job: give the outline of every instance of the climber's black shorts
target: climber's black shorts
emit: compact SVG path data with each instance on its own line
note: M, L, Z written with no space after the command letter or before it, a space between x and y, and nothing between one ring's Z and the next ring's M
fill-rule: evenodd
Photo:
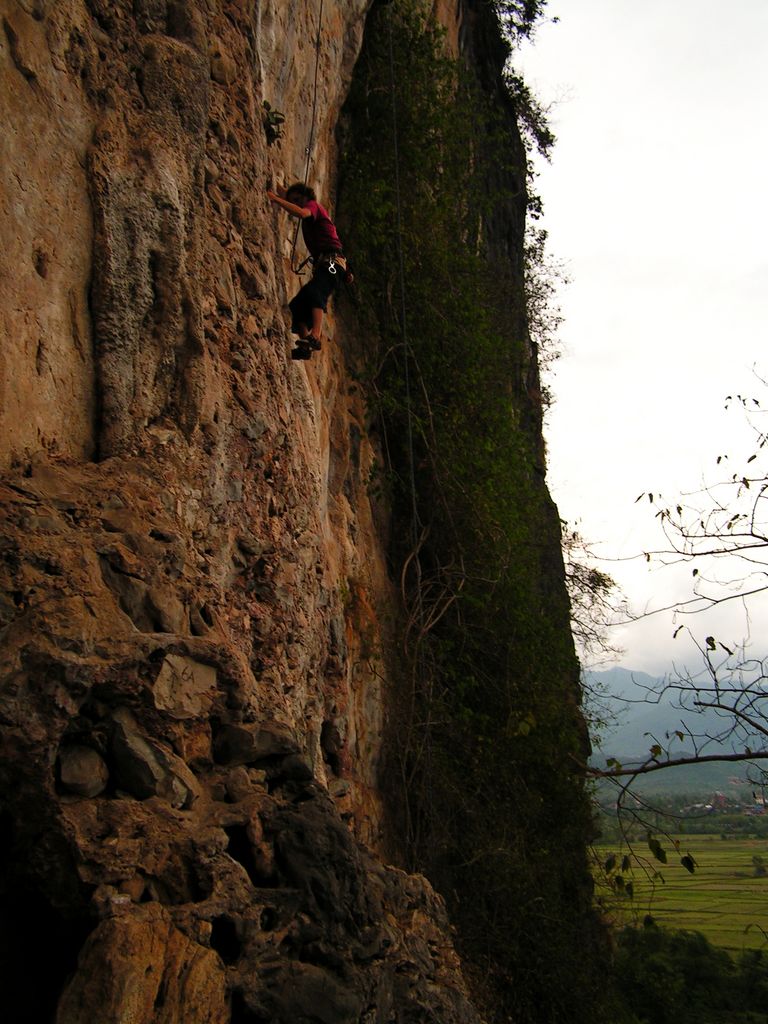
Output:
M292 332L298 334L302 325L311 331L312 325L312 309L321 309L326 312L328 301L344 275L342 268L338 266L336 274L331 274L326 266L321 264L316 266L311 280L305 284L289 304L292 316Z

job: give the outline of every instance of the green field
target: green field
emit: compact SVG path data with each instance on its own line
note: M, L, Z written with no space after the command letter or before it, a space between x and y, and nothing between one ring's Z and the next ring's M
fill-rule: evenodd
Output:
M644 839L634 844L630 871L623 874L624 879L632 882L632 897L618 895L606 882L603 871L596 871L597 894L609 917L617 923L640 923L648 913L661 926L701 932L715 945L736 953L746 949L768 948L768 875L756 877L753 856L763 857L768 868L768 839L729 838L723 839L716 835L678 836L680 842L679 853L668 840L659 837L667 853L668 862L665 866L653 858ZM595 847L597 859L603 864L610 853L625 854L614 845L606 844ZM689 853L696 862L695 874L690 874L680 865L680 857ZM662 877L653 878L657 869Z

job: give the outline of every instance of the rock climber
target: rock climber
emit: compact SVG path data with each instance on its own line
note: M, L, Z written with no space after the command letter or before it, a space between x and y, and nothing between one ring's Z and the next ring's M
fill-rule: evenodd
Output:
M313 350L320 350L323 315L327 308L328 301L341 280L351 284L354 277L349 271L337 231L326 210L318 203L313 189L300 181L285 188L278 186L275 191L267 190L267 195L270 200L301 220L303 237L313 265L312 279L303 286L289 304L292 316L292 332L298 336L297 346L291 352L292 359L309 359Z

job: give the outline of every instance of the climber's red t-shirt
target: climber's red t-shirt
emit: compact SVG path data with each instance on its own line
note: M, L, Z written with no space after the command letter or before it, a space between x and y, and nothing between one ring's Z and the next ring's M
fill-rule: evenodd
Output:
M335 227L331 220L327 211L318 203L314 200L306 200L303 208L310 210L311 216L302 218L302 231L305 244L311 256L316 257L323 253L336 252L342 252L342 246Z

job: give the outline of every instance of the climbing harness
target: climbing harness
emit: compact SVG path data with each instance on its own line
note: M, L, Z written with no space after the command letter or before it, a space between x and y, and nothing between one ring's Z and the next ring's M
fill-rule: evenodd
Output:
M308 183L312 151L314 142L316 123L319 65L321 37L323 18L324 0L320 0L317 32L315 44L315 62L313 92L312 115L309 139L306 149L306 163L303 181ZM308 260L303 261L297 269L294 265L295 256L300 224L299 220L295 228L290 259L291 267L295 274L301 275L303 268Z
M307 264L312 264L313 267L318 264L327 264L326 268L330 274L336 275L339 267L346 272L346 258L339 253L334 254L328 253L323 253L317 257L307 256L293 272L299 275Z
M312 262L317 264L324 265L330 274L336 275L339 268L346 273L347 269L346 257L339 251L322 253Z

